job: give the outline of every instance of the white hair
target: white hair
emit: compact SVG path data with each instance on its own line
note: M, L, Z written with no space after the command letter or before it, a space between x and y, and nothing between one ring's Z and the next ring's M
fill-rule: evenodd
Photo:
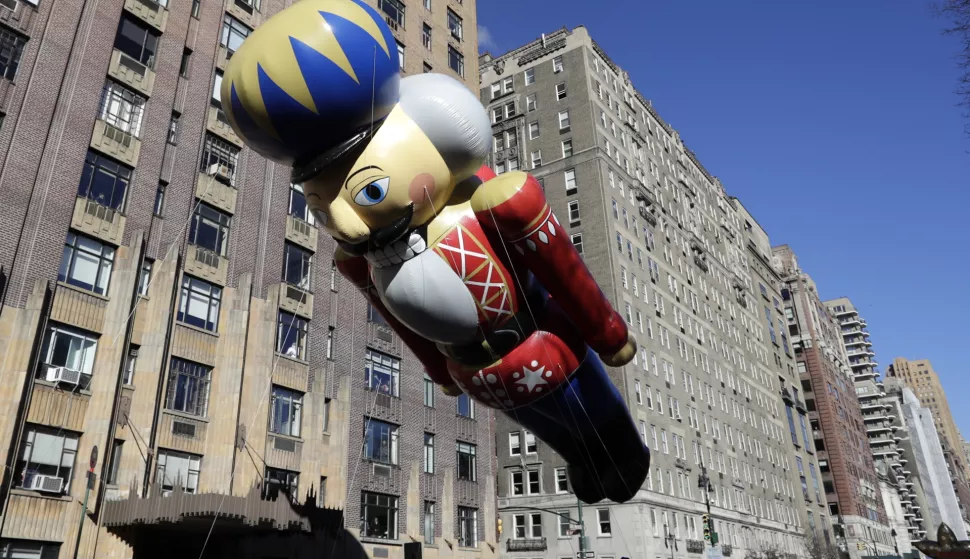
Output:
M444 74L426 73L402 78L400 85L400 105L405 112L429 138L459 183L475 174L484 163L490 149L491 127L486 110L476 96L461 82Z

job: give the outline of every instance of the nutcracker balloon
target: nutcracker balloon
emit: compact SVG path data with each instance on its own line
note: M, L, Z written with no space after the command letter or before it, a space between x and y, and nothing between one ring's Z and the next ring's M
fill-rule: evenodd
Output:
M607 498L623 503L634 496L648 474L649 456L628 410L602 365L621 366L632 360L637 347L624 322L604 296L544 198L542 186L526 172L510 172L496 177L484 164L492 139L491 125L478 98L460 82L445 75L428 73L401 78L397 43L382 15L360 0L300 0L263 23L232 56L222 84L222 106L236 133L255 151L292 169L292 182L303 184L307 201L322 228L337 241L335 260L341 273L354 283L419 359L429 375L449 395L467 394L483 405L501 411L564 457L571 487L581 500L591 503Z

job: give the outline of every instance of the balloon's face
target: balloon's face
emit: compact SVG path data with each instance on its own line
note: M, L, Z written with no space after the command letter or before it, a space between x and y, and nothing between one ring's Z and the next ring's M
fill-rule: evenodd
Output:
M321 226L335 239L353 244L367 241L374 232L390 226L413 212L410 227L416 227L430 221L449 198L454 188L454 179L442 157L429 139L397 105L366 146L304 184L307 201Z

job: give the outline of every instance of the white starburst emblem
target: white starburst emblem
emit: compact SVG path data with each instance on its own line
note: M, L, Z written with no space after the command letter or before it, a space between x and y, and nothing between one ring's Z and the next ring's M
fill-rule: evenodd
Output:
M528 367L523 367L523 378L516 381L516 384L523 385L527 388L530 393L539 385L547 385L548 383L543 377L545 370L544 366L540 366L536 369L531 369ZM534 361L532 365L534 367L539 364Z

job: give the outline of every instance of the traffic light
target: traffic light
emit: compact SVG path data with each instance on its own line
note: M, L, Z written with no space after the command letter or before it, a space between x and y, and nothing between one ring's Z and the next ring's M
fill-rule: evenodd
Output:
M857 549L861 551L864 551L865 549L865 544L862 542L857 542Z
M710 528L709 515L705 514L702 516L703 532L703 536L705 541L711 541L711 532Z
M503 528L503 523L502 518L498 518L497 521L497 532L499 536L501 536Z

